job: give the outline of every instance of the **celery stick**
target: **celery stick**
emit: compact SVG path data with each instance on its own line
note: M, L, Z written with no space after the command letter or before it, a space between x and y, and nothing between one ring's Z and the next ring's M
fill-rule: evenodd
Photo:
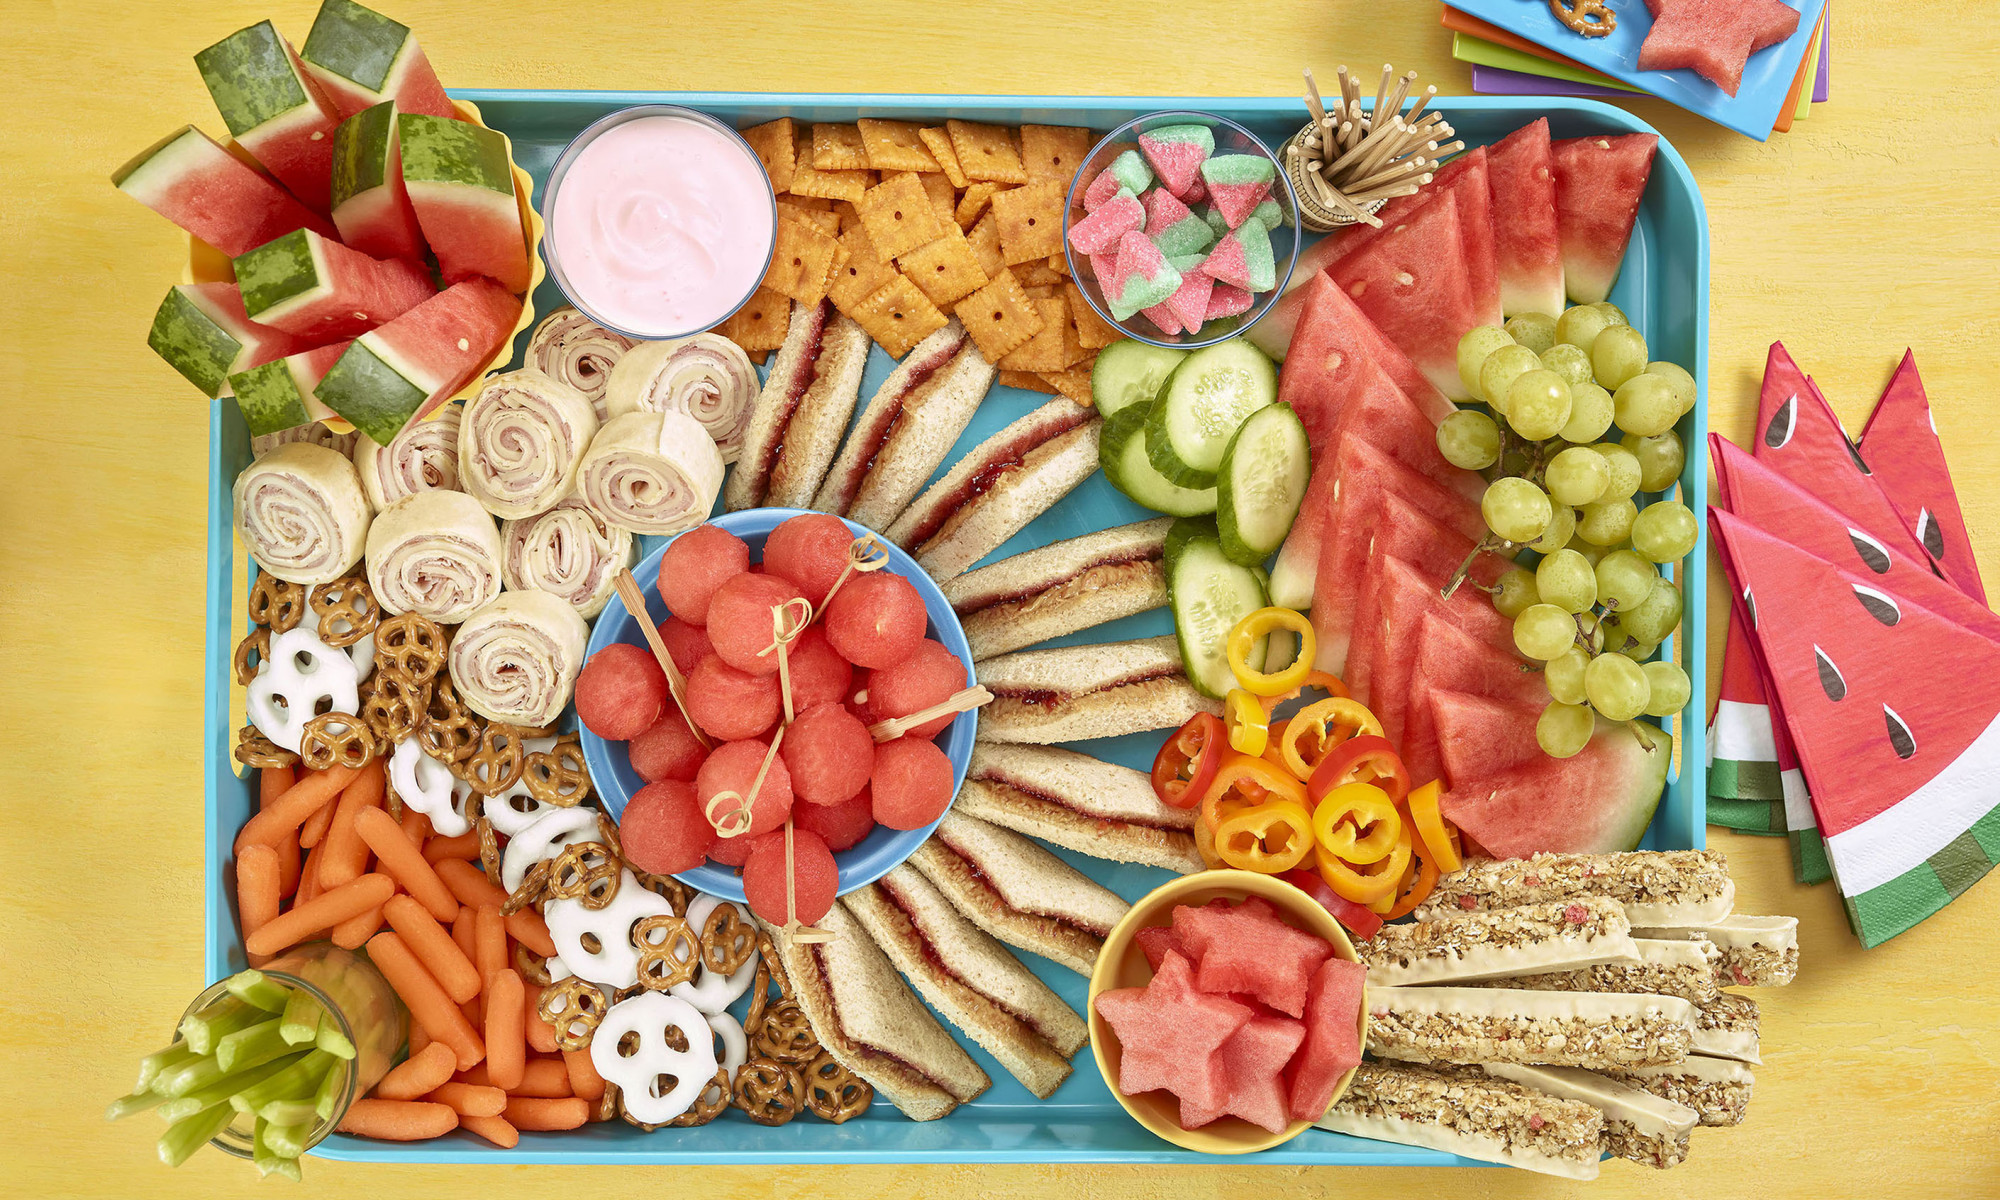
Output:
M181 1065L163 1070L154 1080L152 1089L169 1098L180 1097L219 1081L226 1073L214 1055L194 1057Z
M106 1120L118 1120L136 1113L146 1111L164 1102L167 1098L145 1088L113 1101L106 1109Z
M293 990L285 1007L281 1021L280 1032L286 1042L293 1045L300 1045L315 1040L321 1021L322 1010L317 1000L304 990Z
M322 1019L316 1038L317 1047L343 1059L353 1059L357 1053L352 1041L345 1037L333 1023Z
M169 1099L161 1108L161 1115L171 1123L217 1104L229 1102L234 1095L280 1074L305 1054L301 1053L291 1059L281 1060L229 1073L214 1082L198 1088L180 1097Z
M312 1095L301 1099L275 1100L257 1109L260 1119L274 1123L287 1125L313 1122L317 1116Z
M185 1162L193 1153L216 1136L232 1122L236 1115L233 1109L225 1102L171 1124L158 1140L157 1149L160 1159L168 1166L178 1166Z
M198 1054L214 1053L216 1042L228 1034L265 1020L269 1016L263 1010L247 1004L232 995L225 995L202 1011L184 1018L180 1030L189 1047Z
M238 1091L229 1098L238 1112L256 1112L272 1102L300 1099L309 1100L314 1096L324 1073L338 1060L323 1051L314 1050L302 1053L282 1070Z
M264 1176L279 1175L294 1183L303 1183L302 1171L298 1160L273 1156L267 1156L255 1159L255 1163Z
M283 1011L289 999L290 989L271 980L260 971L253 969L240 972L230 978L225 985L228 992L243 1001L272 1013L278 1013Z
M344 1070L338 1062L322 1078L315 1095L314 1106L317 1117L322 1120L331 1119L335 1108L345 1094L350 1068Z
M176 1041L172 1045L142 1057L134 1092L150 1089L159 1075L166 1069L180 1067L199 1057L184 1041Z
M263 1022L227 1035L219 1041L215 1053L216 1058L226 1072L265 1062L289 1052L293 1049L281 1036L279 1019L273 1017Z
M297 1124L289 1125L270 1124L266 1130L266 1144L273 1155L283 1158L296 1159L305 1152L307 1139L313 1127L309 1121Z

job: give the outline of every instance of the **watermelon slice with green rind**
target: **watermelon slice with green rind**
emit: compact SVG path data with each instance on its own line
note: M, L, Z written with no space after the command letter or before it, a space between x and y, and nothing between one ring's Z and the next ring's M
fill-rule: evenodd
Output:
M1583 305L1607 299L1619 273L1649 177L1658 135L1648 134L1596 135L1554 142L1551 149L1565 286L1570 298Z
M531 280L530 263L506 138L499 133L467 122L401 111L397 120L404 181L424 236L435 255L444 281L449 285L483 274L517 295L526 291Z
M316 386L351 343L343 340L281 358L229 376L232 390L251 437L262 436L337 416L313 394Z
M1859 451L1899 515L1946 577L1968 595L1984 604L1987 598L1928 400L1912 354L1908 349L1861 432Z
M230 394L229 375L290 354L311 344L304 338L251 321L245 313L236 284L217 282L180 285L170 288L155 314L148 338L148 346L211 399Z
M231 260L246 311L254 321L314 339L316 343L350 338L407 312L436 294L428 271L418 263L400 259L377 259L302 229L283 236Z
M1547 118L1539 118L1488 148L1488 172L1494 228L1496 263L1501 303L1505 316L1534 312L1558 317L1564 308L1565 277Z
M1348 655L1348 678L1361 677L1368 695L1366 700L1392 744L1404 745L1415 663L1415 643L1427 615L1449 620L1478 640L1499 648L1511 642L1511 622L1492 607L1491 599L1473 587L1460 586L1449 600L1442 597L1440 587L1450 572L1436 570L1446 556L1432 552L1424 565L1378 549L1372 556L1362 590L1372 608L1369 628L1358 619ZM1507 565L1495 556L1483 556L1475 566L1476 577L1495 580ZM1462 559L1470 542L1454 543L1456 559ZM1385 506L1384 521L1392 520L1393 506Z
M423 417L448 400L498 354L520 316L522 301L489 279L480 278L453 285L399 317L358 337L314 389L321 401L379 445L387 445L406 424Z
M1295 269L1291 287L1244 336L1277 361L1284 362L1301 323L1309 327L1320 320L1332 320L1349 324L1339 340L1351 339L1425 412L1439 422L1455 408L1401 349L1388 339L1348 298L1343 307L1309 319L1305 309L1312 299L1304 286L1326 276L1323 272L1309 274ZM1333 239L1327 238L1314 245L1322 245Z
M373 257L421 260L428 250L403 181L395 105L391 100L357 113L343 121L335 133L331 215L345 245Z
M397 101L401 111L450 118L457 114L413 33L404 25L349 0L324 0L300 52L304 65L344 117L386 101Z
M1416 211L1410 218L1334 264L1329 273L1368 318L1420 368L1431 384L1453 400L1470 398L1457 369L1457 343L1464 332L1480 324L1481 310L1472 292L1464 262L1456 251L1462 242L1457 197L1447 192Z
M1457 691L1519 705L1539 705L1548 703L1548 691L1539 672L1528 669L1508 638L1504 645L1467 631L1457 620L1435 613L1425 613L1408 645L1414 648L1415 663L1410 676L1401 752L1413 785L1442 778L1442 759L1429 696L1437 690Z
M1326 241L1335 247L1326 266L1370 245L1414 217L1417 212L1443 195L1453 195L1458 207L1460 242L1457 252L1464 263L1468 282L1477 303L1478 323L1496 325L1503 321L1487 148L1479 147L1461 154L1437 171L1433 181L1411 195L1390 200L1377 215L1383 223L1379 228L1357 225Z
M245 28L195 54L195 63L233 138L307 206L319 213L329 212L334 133L342 116L307 74L293 50L268 20Z
M331 237L336 229L325 217L306 208L299 199L192 126L185 126L135 156L111 175L114 186L164 216L196 238L232 257L294 230L305 229Z

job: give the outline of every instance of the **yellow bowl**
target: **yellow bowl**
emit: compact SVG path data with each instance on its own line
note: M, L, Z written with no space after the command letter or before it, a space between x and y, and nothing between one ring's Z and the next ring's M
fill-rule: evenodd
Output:
M1339 959L1360 961L1343 929L1323 907L1295 887L1271 876L1246 871L1217 869L1172 880L1138 901L1106 938L1090 980L1088 1021L1093 1058L1116 1099L1135 1120L1154 1134L1184 1149L1219 1155L1254 1153L1285 1143L1311 1126L1310 1121L1296 1120L1276 1134L1235 1117L1226 1117L1194 1130L1183 1129L1178 1122L1179 1102L1169 1093L1158 1091L1127 1097L1117 1086L1122 1049L1112 1028L1097 1014L1095 1000L1102 991L1146 985L1153 972L1133 937L1140 928L1171 925L1171 911L1178 905L1200 906L1218 897L1238 901L1253 895L1271 902L1288 924L1328 941ZM1367 1009L1365 995L1358 1020L1359 1044L1366 1043ZM1354 1076L1352 1069L1339 1080L1332 1098L1337 1100Z

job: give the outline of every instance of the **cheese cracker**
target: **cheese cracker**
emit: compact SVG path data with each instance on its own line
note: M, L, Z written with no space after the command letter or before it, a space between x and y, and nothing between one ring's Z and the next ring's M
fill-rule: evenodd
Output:
M1009 265L1035 263L1042 271L1047 272L1045 259L1063 251L1063 192L1059 186L1048 180L994 194L991 203L993 215L996 219L1003 256Z
M1007 127L954 120L947 120L946 127L961 170L967 180L987 180L1011 184L1027 183L1027 175Z
M815 123L812 127L812 164L815 170L826 171L868 169L872 166L857 125Z
M869 168L885 172L912 171L922 173L938 173L941 169L938 161L919 136L919 126L909 122L873 119L860 119L857 124Z
M1028 297L1010 272L1003 269L985 285L957 304L954 311L987 360L994 363L1041 331L1044 319L1034 300Z
M717 332L752 354L782 347L788 330L791 303L789 299L768 288L759 287L748 300L717 328Z
M1024 168L1030 181L1052 180L1065 189L1069 187L1076 171L1088 154L1093 139L1089 130L1075 127L1059 127L1025 124L1020 127L1021 152Z
M794 126L791 118L785 117L741 131L741 135L757 155L771 181L774 191L781 194L789 191L793 182L796 150Z
M916 285L934 303L942 307L957 301L985 284L988 276L962 231L953 223L945 222L943 236L901 256L897 263Z
M964 188L968 182L954 151L947 130L942 128L921 128L918 132L919 139L930 150L940 169L956 188Z
M798 220L782 219L777 222L773 255L762 286L805 304L816 304L826 295L839 245L832 235L814 225Z
M945 325L948 319L904 276L899 275L865 301L850 316L894 358L901 358L920 341Z

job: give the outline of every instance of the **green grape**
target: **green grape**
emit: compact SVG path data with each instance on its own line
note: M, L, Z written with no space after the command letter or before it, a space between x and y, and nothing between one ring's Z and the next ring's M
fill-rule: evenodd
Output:
M1668 361L1654 361L1647 365L1646 372L1667 379L1672 386L1676 400L1683 414L1693 409L1697 399L1697 390L1694 378L1685 368Z
M1490 354L1504 345L1512 344L1513 339L1502 329L1496 326L1476 326L1462 335L1457 345L1457 365L1461 380L1467 388L1476 394L1479 390L1478 382L1480 369Z
M1539 600L1577 615L1590 609L1597 599L1598 587L1593 567L1579 552L1561 549L1544 557L1533 574Z
M1589 306L1604 314L1610 326L1630 325L1629 319L1622 309L1608 301L1600 301Z
M1514 567L1505 572L1497 582L1493 602L1496 609L1503 615L1511 619L1516 618L1527 608L1540 602L1536 574L1521 567Z
M1600 334L1589 350L1594 375L1601 385L1614 391L1629 379L1642 373L1647 363L1647 348L1644 337L1628 325L1621 324L1608 327Z
M1562 504L1574 506L1596 502L1609 485L1610 470L1602 455L1589 446L1572 446L1557 453L1545 471L1545 482L1552 497Z
M1650 691L1647 678L1641 666L1620 654L1602 654L1592 660L1585 673L1586 695L1591 706L1606 719L1620 722L1630 720L1640 715L1647 707Z
M1520 313L1505 321L1505 330L1516 343L1528 348L1539 355L1556 343L1556 319L1548 314L1536 313Z
M1552 519L1553 506L1547 494L1528 480L1516 477L1504 477L1489 485L1482 497L1481 510L1489 529L1503 540L1516 543L1527 543L1540 535Z
M1665 491L1677 481L1685 464L1685 448L1677 432L1670 430L1648 438L1628 433L1619 442L1638 459L1640 466L1640 490L1648 492Z
M1569 704L1558 701L1548 705L1538 719L1536 727L1536 740L1541 749L1552 757L1568 758L1581 751L1588 743L1595 727L1595 719L1590 709L1578 704Z
M1553 604L1539 603L1528 607L1514 620L1513 637L1517 649L1529 658L1545 661L1559 657L1573 644L1577 634L1576 618Z
M1580 647L1573 645L1561 655L1547 662L1544 671L1544 679L1552 698L1564 704L1582 704L1586 702L1584 678L1591 656Z
M1561 376L1573 389L1591 382L1593 376L1590 355L1579 348L1563 342L1542 352L1540 357L1545 367Z
M1527 372L1541 369L1540 359L1533 351L1519 345L1501 347L1493 352L1481 367L1477 392L1496 413L1505 415L1507 411L1508 390L1516 378Z
M1691 699L1691 681L1686 672L1676 664L1664 661L1646 663L1641 669L1650 687L1649 702L1644 710L1647 715L1665 717L1679 712Z
M1653 503L1637 515L1630 534L1634 548L1648 559L1661 563L1676 561L1692 551L1698 540L1698 522L1688 507L1678 501L1664 500Z
M1601 622L1594 612L1586 612L1575 617L1578 629L1579 643L1586 652L1594 657L1603 651L1605 636Z
M1618 387L1613 396L1617 424L1626 432L1647 436L1657 435L1671 429L1681 414L1670 383L1661 376L1642 373L1633 376Z
M1645 600L1631 609L1621 613L1620 620L1626 630L1635 638L1656 644L1672 634L1678 627L1682 618L1682 592L1673 581L1661 576Z
M1518 443L1503 451L1499 471L1502 476L1526 476L1530 471L1532 464L1526 448Z
M1568 384L1554 372L1539 367L1517 376L1509 386L1506 403L1509 425L1521 436L1533 442L1554 437L1568 420L1570 408L1570 392Z
M1448 416L1440 425L1436 436L1439 450L1447 461L1460 468L1477 471L1491 466L1499 457L1501 442L1500 432L1495 421L1485 413L1472 409L1462 409Z
M1528 544L1536 553L1547 554L1564 547L1573 537L1576 520L1575 510L1567 505L1559 504L1554 506L1551 520L1541 535Z
M1570 344L1586 351L1590 350L1597 336L1611 323L1602 311L1589 306L1574 306L1566 310L1557 320L1555 332L1557 341Z
M1617 652L1634 661L1643 664L1654 657L1658 650L1658 643L1642 642L1628 636L1625 645Z
M1612 395L1592 381L1572 388L1571 418L1560 432L1562 439L1577 444L1587 444L1601 437L1611 425L1616 413Z
M1598 631L1602 639L1602 652L1608 654L1625 653L1630 646L1637 644L1623 624L1622 614L1610 612L1599 617Z
M1599 501L1582 507L1577 529L1578 536L1595 545L1608 549L1627 541L1638 511L1631 499Z
M1591 447L1602 456L1610 470L1610 479L1604 494L1599 498L1599 502L1631 498L1640 490L1643 472L1636 455L1618 443L1603 442Z
M1622 612L1636 607L1650 595L1658 574L1653 565L1640 555L1630 550L1615 550L1604 557L1595 567L1595 602L1613 612Z

